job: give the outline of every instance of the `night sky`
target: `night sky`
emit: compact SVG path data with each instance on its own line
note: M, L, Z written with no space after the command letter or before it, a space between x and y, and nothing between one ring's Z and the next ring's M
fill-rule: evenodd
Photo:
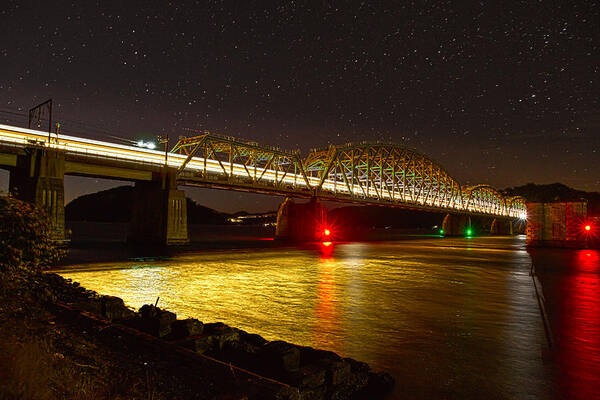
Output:
M3 1L0 11L0 117L3 122L25 124L27 109L49 98L54 98L55 119L62 122L62 132L113 141L108 135L130 138L168 133L172 138L205 130L306 152L311 148L354 141L386 140L406 145L432 157L462 184L488 183L499 188L524 184L561 182L581 190L600 191L600 7L593 1L545 2L444 2L348 2L254 1L174 2L144 1L109 2ZM187 192L205 205L228 211L273 209L278 200L223 191L193 189ZM67 199L121 183L69 177L66 188Z

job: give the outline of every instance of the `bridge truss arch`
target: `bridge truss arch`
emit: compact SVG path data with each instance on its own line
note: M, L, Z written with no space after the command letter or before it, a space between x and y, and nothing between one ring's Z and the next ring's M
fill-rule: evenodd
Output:
M347 197L354 200L374 200L382 203L386 203L422 206L430 208L453 209L462 209L463 198L460 184L443 169L438 163L414 150L394 144L364 143L360 144L350 144L311 152L304 162L304 169L310 180L316 184L315 188L318 193L334 193L336 197Z
M489 185L477 185L463 188L442 166L432 159L412 149L392 143L362 143L330 147L326 149L312 151L304 161L304 170L316 193L337 198L346 198L356 201L369 201L384 204L408 206L430 209L454 210L479 214L524 218L526 214L525 200L520 197L507 197Z
M506 197L506 202L508 210L507 211L508 216L522 219L526 219L527 214L527 210L526 199L521 196Z
M491 186L483 184L463 188L463 192L464 200L463 199L464 208L468 211L480 212L486 214L503 215L507 215L507 209L506 198L497 190Z

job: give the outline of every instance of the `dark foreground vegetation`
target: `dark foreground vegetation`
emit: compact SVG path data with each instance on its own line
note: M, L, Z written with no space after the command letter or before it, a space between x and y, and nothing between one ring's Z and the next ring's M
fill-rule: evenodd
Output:
M28 204L9 198L0 198L0 241L2 246L0 264L0 399L320 399L383 398L393 384L389 374L372 372L368 365L330 352L295 345L281 341L269 342L259 336L220 323L208 324L192 319L178 320L175 314L148 304L137 311L129 310L120 298L100 295L54 274L43 272L43 267L57 260L62 254L47 238L48 227L41 211Z

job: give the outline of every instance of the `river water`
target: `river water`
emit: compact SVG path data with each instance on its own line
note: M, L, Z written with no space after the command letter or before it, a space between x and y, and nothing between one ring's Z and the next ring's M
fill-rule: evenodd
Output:
M168 259L145 259L71 266L61 270L61 274L101 293L118 296L135 309L160 297L159 304L183 316L198 318L205 322L221 321L272 340L278 339L328 350L369 363L373 369L387 371L397 380L392 398L470 398L509 399L600 398L600 255L598 250L525 250L523 237L483 237L479 238L425 238L392 242L323 244L301 248L279 248L181 253ZM537 276L538 296L530 272L533 261Z

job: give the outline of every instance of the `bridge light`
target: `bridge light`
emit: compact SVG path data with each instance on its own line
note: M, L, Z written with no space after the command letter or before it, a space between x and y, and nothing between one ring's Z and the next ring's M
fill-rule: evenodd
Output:
M156 148L156 144L152 142L144 142L142 139L135 144L139 147L144 147L150 149L154 149Z

